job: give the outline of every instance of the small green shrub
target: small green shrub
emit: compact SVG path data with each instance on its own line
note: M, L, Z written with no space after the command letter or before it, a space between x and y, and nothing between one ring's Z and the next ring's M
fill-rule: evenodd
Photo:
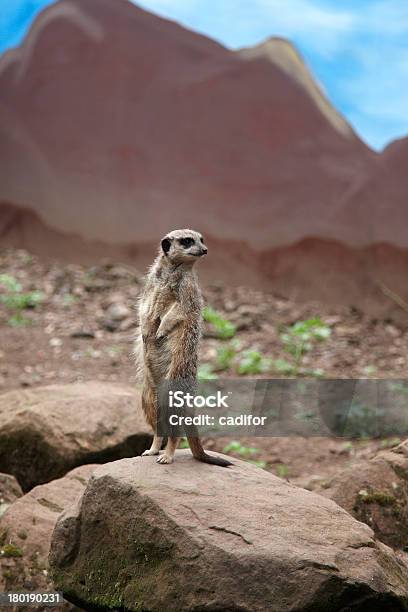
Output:
M197 377L199 381L215 380L219 377L218 376L214 371L214 367L209 363L204 363L198 367Z
M386 425L384 421L386 414L384 409L375 405L369 405L357 402L353 402L349 412L343 416L344 428L344 435L351 438L373 438L378 437L380 431L386 432Z
M226 319L219 313L210 306L206 306L203 311L203 316L204 320L212 325L217 333L218 337L223 340L231 338L235 336L236 332L236 326L232 323Z
M247 350L243 352L243 356L239 361L237 369L238 374L243 375L254 375L264 373L270 370L272 365L272 359L263 357L259 351L251 350Z
M289 474L289 469L288 465L284 464L278 464L276 467L276 473L278 477L283 478L287 478Z
M22 549L12 544L5 544L0 550L0 556L11 558L22 557L23 553Z
M0 285L4 288L6 292L0 295L0 302L9 310L14 312L8 321L9 324L13 326L21 326L29 324L30 320L23 316L21 311L27 309L37 307L43 300L43 293L36 291L25 293L22 292L22 286L13 276L6 274L2 274L0 277Z
M266 467L266 462L262 460L257 460L252 457L260 452L259 449L252 447L248 447L241 444L241 442L234 440L224 447L222 452L227 454L232 451L236 453L249 462L263 469Z
M215 368L219 371L224 371L230 369L237 354L238 343L234 341L228 344L220 346L217 350L217 354Z
M282 359L274 360L274 366L277 371L287 375L296 375L300 374L319 377L325 374L321 369L314 369L306 370L302 368L303 357L307 352L311 351L316 343L327 340L331 334L331 329L318 317L306 320L297 322L292 325L287 327L280 333L280 337L286 352L290 354L292 358L291 362Z

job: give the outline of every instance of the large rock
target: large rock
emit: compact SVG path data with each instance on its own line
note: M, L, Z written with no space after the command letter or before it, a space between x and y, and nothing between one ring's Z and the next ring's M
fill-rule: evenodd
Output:
M332 501L290 484L248 463L236 459L232 468L225 469L196 462L188 451L179 451L173 466L158 466L153 457L126 459L99 467L90 480L80 503L61 516L54 531L50 556L50 564L56 586L64 591L67 599L88 610L99 605L103 610L118 609L149 612L214 611L263 611L267 612L304 611L313 612L351 610L401 611L408 609L408 567L385 545L374 540L372 530L352 517Z
M332 499L359 520L368 524L374 531L378 539L393 547L408 550L408 440L391 450L379 452L373 459L361 462L340 472L329 482L329 486L319 492L323 495Z
M54 385L27 390L12 391L0 396L0 470L16 476L24 490L61 476L74 467L87 463L97 463L139 454L149 446L151 436L140 406L140 394L135 388L98 382L67 385Z
M64 477L46 484L38 486L12 504L0 520L0 591L15 590L46 591L54 588L48 574L48 556L52 533L59 514L66 508L77 500L83 492L89 477L96 465L85 465L75 469Z

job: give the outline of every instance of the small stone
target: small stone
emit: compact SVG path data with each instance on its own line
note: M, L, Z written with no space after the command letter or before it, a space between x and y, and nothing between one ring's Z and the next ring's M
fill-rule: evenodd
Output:
M91 331L85 330L76 330L71 333L71 337L74 338L93 339L95 338L95 333Z
M121 321L129 317L131 313L129 308L123 304L119 303L112 303L108 308L106 312L107 317L113 321Z

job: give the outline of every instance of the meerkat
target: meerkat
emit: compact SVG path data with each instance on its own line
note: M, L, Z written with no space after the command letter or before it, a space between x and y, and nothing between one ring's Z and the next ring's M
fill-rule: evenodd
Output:
M136 359L142 380L142 406L147 421L153 429L155 433L151 448L142 455L158 455L157 462L162 465L172 463L180 438L169 436L164 453L160 454L163 438L157 435L158 391L160 385L165 381L196 380L199 344L201 336L202 314L202 298L197 277L193 268L198 259L208 253L201 233L188 229L171 231L161 241L158 255L148 272L144 289L139 302L139 330L136 342ZM207 455L197 434L193 435L186 434L194 458L203 462L225 467L232 464L219 457Z

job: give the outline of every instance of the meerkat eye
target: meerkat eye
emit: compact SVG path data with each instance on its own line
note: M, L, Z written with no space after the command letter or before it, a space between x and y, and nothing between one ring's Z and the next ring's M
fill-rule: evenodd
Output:
M183 238L179 240L180 245L184 247L185 248L187 248L193 245L194 243L194 239L189 237L187 238Z
M203 244L204 242L204 237L202 236L200 236L200 240Z

